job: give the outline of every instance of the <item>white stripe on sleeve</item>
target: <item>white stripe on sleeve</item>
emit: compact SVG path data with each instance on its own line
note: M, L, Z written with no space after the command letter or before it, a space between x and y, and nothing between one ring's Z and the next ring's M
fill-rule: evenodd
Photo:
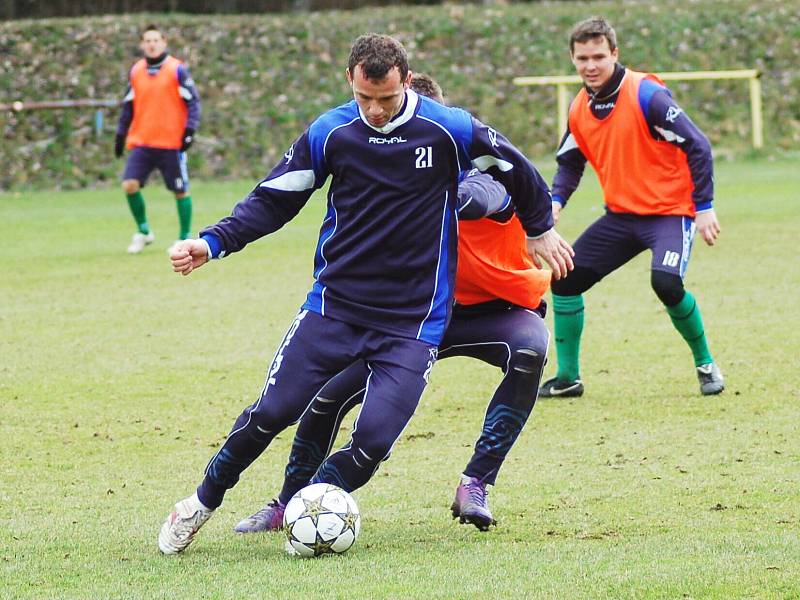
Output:
M293 191L298 192L313 188L315 181L314 170L300 170L285 173L273 179L262 182L259 187L263 187L283 191Z
M483 172L494 166L498 167L504 173L513 169L513 165L509 162L499 158L489 155L485 155L473 159L472 164Z

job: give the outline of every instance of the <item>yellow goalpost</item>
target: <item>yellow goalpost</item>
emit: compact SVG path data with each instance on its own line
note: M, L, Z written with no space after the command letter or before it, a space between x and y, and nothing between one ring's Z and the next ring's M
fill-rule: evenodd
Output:
M749 81L751 123L753 148L759 149L763 147L763 127L761 94L760 71L753 69L745 70L696 71L682 72L664 72L655 74L664 81L677 80L707 80L744 79ZM542 86L555 85L557 96L559 137L566 130L569 100L567 85L581 84L581 78L577 75L557 75L551 76L518 77L513 79L513 83L518 86Z

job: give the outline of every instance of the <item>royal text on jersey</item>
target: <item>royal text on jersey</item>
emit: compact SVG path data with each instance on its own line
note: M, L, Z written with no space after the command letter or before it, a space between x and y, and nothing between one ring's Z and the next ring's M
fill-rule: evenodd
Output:
M400 136L396 136L394 137L388 138L370 137L368 141L371 144L387 144L404 143L408 140Z

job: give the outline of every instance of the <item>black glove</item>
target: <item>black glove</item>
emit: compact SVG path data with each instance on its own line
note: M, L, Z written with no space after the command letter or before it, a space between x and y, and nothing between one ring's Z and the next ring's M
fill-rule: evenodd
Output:
M183 136L182 141L181 151L184 152L189 149L192 144L194 140L194 136L195 130L187 127L184 132Z
M117 134L115 140L114 153L116 158L120 158L124 152L126 135Z

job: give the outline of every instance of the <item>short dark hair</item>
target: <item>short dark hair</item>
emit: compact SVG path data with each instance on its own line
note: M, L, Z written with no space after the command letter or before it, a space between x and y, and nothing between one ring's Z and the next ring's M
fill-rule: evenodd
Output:
M368 33L357 38L352 47L348 61L348 71L352 77L355 67L360 65L365 78L374 81L383 81L394 66L399 69L401 81L405 80L409 71L407 52L400 42L387 35Z
M570 53L574 53L574 47L575 43L584 43L590 40L600 37L604 37L608 42L609 47L612 52L617 48L616 33L612 26L603 17L593 16L578 23L574 26L570 34L569 43Z
M432 99L441 104L444 104L444 98L442 90L439 84L429 75L422 73L413 73L410 88L417 93Z
M145 26L140 35L140 39L143 39L145 34L150 31L155 31L159 33L163 37L165 37L163 32L161 30L156 24L151 23Z

